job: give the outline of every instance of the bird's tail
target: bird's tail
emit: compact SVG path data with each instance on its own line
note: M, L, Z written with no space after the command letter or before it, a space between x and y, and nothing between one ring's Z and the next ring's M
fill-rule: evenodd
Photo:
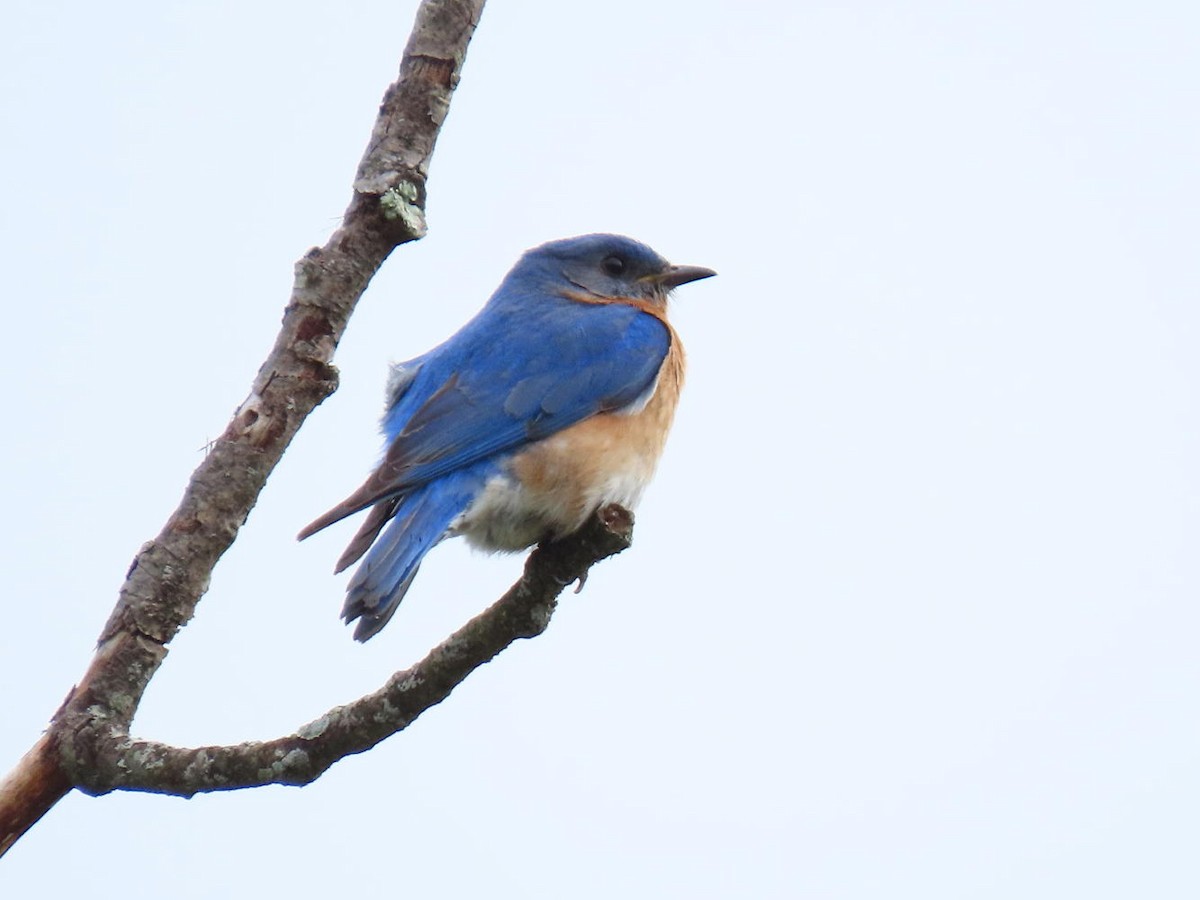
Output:
M467 509L479 490L481 479L469 471L456 473L423 486L395 501L386 501L395 512L388 525L375 524L374 533L383 532L370 549L349 583L342 616L347 623L358 620L354 635L355 640L365 641L379 632L392 617L410 586L426 553L443 538L454 519Z

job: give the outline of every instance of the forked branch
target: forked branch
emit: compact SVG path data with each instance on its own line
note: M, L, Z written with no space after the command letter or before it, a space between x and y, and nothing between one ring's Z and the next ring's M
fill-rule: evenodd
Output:
M48 730L0 786L0 854L75 785L97 791L119 786L102 775L117 746L149 747L128 741L128 728L149 682L166 656L168 643L192 617L218 560L233 542L276 464L309 413L336 388L337 375L330 362L357 302L376 271L397 245L423 237L427 174L430 158L483 6L483 0L425 0L420 4L396 82L386 90L342 225L323 247L311 249L297 264L293 289L276 342L253 382L250 392L189 482L180 503L162 530L136 556L86 673L54 717ZM140 788L149 790L149 766L143 764ZM149 764L154 755L146 751L141 757Z
M579 532L559 542L542 545L529 556L523 576L503 597L436 647L420 662L391 676L382 688L345 706L337 707L287 736L268 741L226 746L183 749L154 742L112 737L96 748L88 766L77 772L77 786L91 794L123 789L191 796L199 792L229 790L272 784L302 785L312 782L342 757L366 751L411 724L421 713L445 699L468 675L518 639L533 637L545 631L565 585L584 579L591 565L630 546L633 516L618 505L600 510Z

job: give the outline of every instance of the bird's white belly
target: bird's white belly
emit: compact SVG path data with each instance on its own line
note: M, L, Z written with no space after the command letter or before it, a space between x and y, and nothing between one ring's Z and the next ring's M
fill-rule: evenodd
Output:
M610 471L589 484L560 485L550 488L527 486L508 473L494 476L464 514L451 528L452 533L464 535L474 547L494 551L514 551L526 548L546 538L563 536L580 528L591 513L602 506L615 503L632 510L636 507L653 471L653 466L639 466L621 471Z

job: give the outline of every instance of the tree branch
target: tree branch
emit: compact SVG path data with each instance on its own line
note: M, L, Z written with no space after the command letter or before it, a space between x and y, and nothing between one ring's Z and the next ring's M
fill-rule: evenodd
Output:
M310 250L297 264L293 289L275 345L254 379L250 394L192 477L179 504L159 535L135 557L88 670L53 719L48 732L0 786L0 854L75 785L86 783L102 749L124 738L146 687L166 656L168 642L192 617L217 561L233 542L276 464L306 416L337 387L337 372L329 363L357 302L375 272L397 245L423 237L427 168L484 0L424 0L418 10L397 81L388 88L355 180L353 195L341 226L323 247Z
M0 857L33 824L68 792L72 786L60 763L56 748L49 733L43 735L19 762L12 772L0 785Z
M273 784L300 785L311 783L341 758L366 751L411 724L421 713L445 699L472 671L489 661L517 639L534 637L546 630L564 586L585 578L591 565L630 546L633 522L631 514L619 506L605 507L583 529L568 538L539 547L528 558L522 578L499 600L440 644L415 666L392 675L382 688L347 705L337 707L285 737L236 745L182 749L155 742L113 737L98 744L79 787L94 795L120 789L190 796L200 792L229 790Z

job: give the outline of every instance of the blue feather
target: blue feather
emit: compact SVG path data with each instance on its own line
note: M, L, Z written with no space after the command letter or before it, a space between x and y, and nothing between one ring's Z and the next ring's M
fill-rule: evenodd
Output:
M636 399L652 384L669 348L670 334L662 321L629 305L586 304L558 297L542 299L534 319L522 318L519 328L503 313L503 305L490 305L452 340L426 358L413 384L386 416L385 425L391 443L385 463L396 466L394 487L422 484L459 467L547 436L598 412L620 408Z
M489 477L498 470L494 463L485 462L427 484L407 494L399 505L392 519L372 546L349 583L342 616L348 622L359 619L354 638L364 642L385 626L395 612L412 582L426 553L440 541L455 518L465 511Z

